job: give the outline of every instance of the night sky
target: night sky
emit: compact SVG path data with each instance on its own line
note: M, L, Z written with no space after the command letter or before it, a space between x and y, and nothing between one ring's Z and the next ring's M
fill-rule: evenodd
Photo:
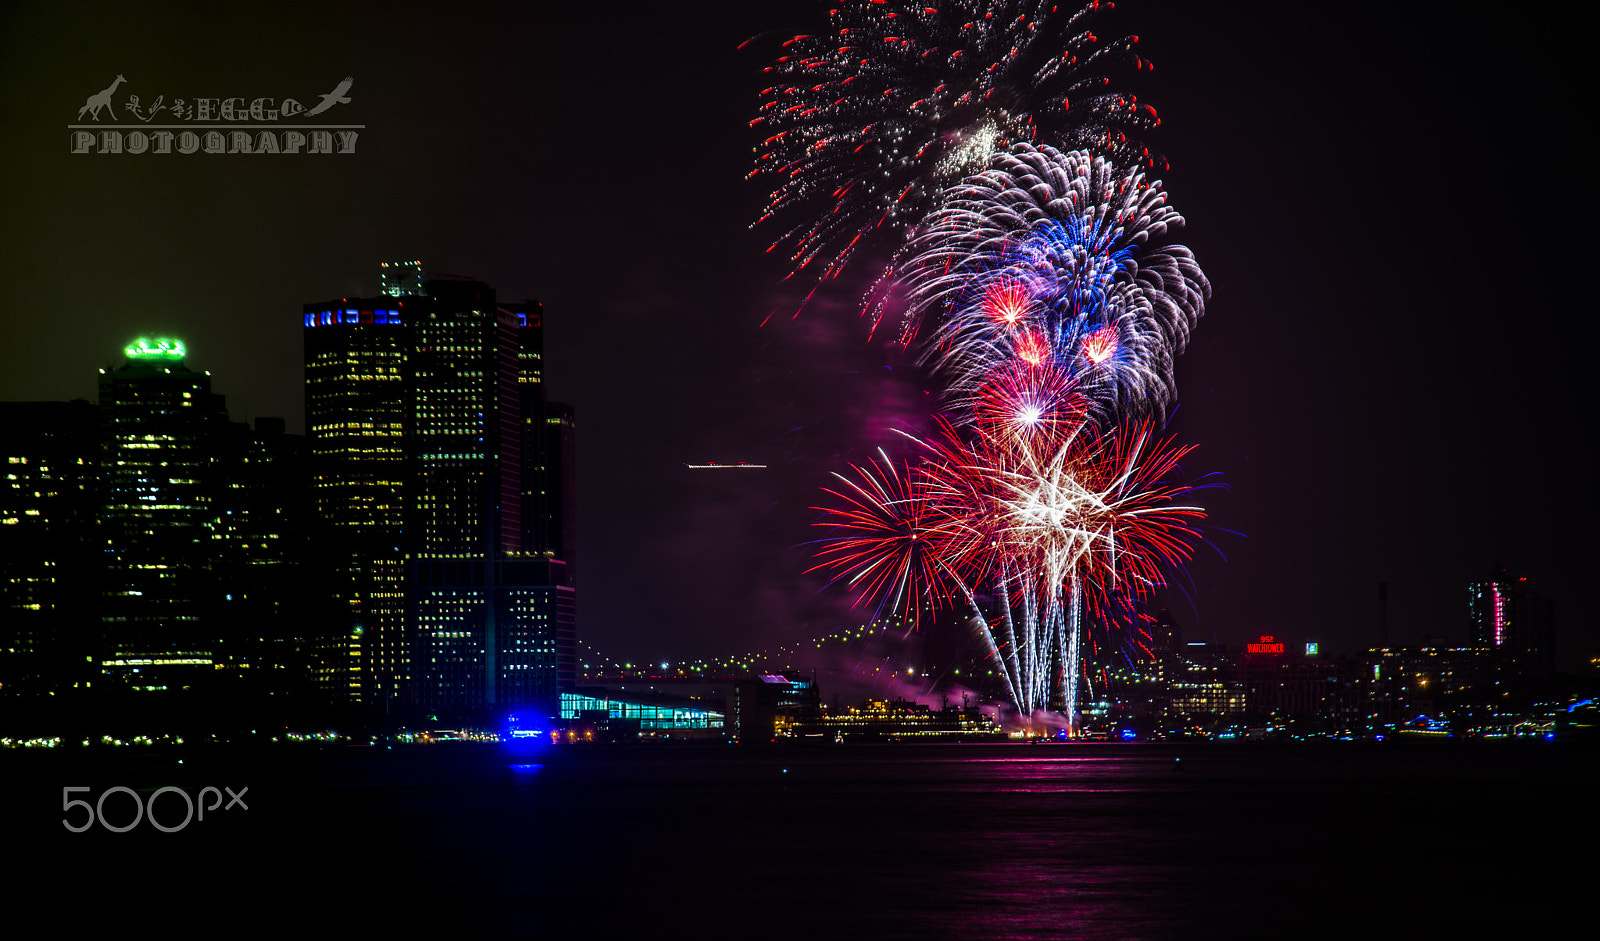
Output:
M96 375L137 335L181 337L238 420L280 415L302 430L301 304L377 291L378 260L420 258L428 270L481 277L508 298L545 302L548 391L579 415L580 638L617 659L710 657L818 635L856 618L804 568L808 524L827 476L927 422L936 400L900 354L869 342L854 309L862 281L845 282L801 313L767 233L748 230L764 192L747 180L757 90L772 44L735 49L748 36L817 31L824 3L620 4L219 5L11 3L0 12L1 400L94 399ZM1580 454L1593 422L1576 398L1578 355L1591 344L1594 304L1574 220L1592 204L1576 96L1558 75L1573 26L1515 12L1473 19L1451 5L1209 4L1128 0L1104 31L1137 34L1155 73L1120 77L1164 119L1150 140L1172 163L1164 178L1214 295L1178 368L1177 437L1200 445L1185 470L1218 473L1228 488L1204 494L1214 531L1169 603L1190 637L1236 644L1264 632L1349 653L1377 642L1377 583L1389 582L1393 641L1466 640L1465 584L1501 562L1555 602L1564 661L1595 642L1580 538L1593 516ZM71 155L66 124L119 72L128 79L115 98L292 97L309 104L350 75L352 102L326 117L366 125L354 156ZM770 464L766 471L688 471L706 460Z

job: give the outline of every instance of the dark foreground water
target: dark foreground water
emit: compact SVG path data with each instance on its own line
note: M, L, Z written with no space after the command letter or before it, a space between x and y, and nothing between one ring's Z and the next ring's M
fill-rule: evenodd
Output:
M250 935L610 938L1069 938L1553 936L1600 891L1599 753L1563 743L1428 745L1234 746L845 746L811 750L654 746L570 748L514 759L490 747L244 751L106 757L19 751L0 753L6 783L5 920L38 914L65 932L113 928L181 937ZM149 792L161 786L249 788L244 804L167 835L144 823L127 832L68 833L62 825L62 786L88 786L90 802L115 784ZM118 792L102 805L118 827L134 818L132 798ZM183 819L183 799L166 794L157 812L168 827Z

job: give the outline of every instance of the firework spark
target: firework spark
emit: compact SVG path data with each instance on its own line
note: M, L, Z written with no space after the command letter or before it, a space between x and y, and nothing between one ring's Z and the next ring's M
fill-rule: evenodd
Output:
M830 13L825 33L792 37L765 72L771 77L753 125L761 138L751 176L769 179L773 190L758 224L775 217L802 220L783 230L771 246L788 250L792 274L816 262L818 282L837 275L875 231L895 232L923 218L945 186L988 166L992 157L1018 143L1042 140L1116 155L1125 162L1153 167L1162 162L1135 138L1160 123L1154 108L1110 87L1109 70L1150 67L1135 51L1136 35L1108 41L1089 29L1096 14L1113 5L1095 0L1060 11L1051 0L842 0Z
M1203 309L1211 287L1186 246L1149 244L1184 222L1168 202L1160 181L1088 153L1022 144L949 191L946 203L908 243L902 277L911 299L902 337L909 342L926 323L931 329L924 358L945 374L954 397L965 398L999 364L1018 357L1037 365L1047 356L1076 376L1100 419L1151 414L1159 417L1176 397L1172 369Z
M1143 597L1165 584L1163 572L1183 566L1197 541L1204 509L1180 502L1194 489L1178 479L1179 462L1188 451L1157 438L1149 421L1119 424L1106 431L1089 421L989 423L966 433L942 421L937 434L921 440L919 461L897 469L887 460L834 494L844 503L825 509L817 524L834 534L822 540L818 566L865 593L903 607L923 603L936 610L964 610L982 632L1022 714L1050 707L1059 691L1069 716L1075 715L1082 613Z

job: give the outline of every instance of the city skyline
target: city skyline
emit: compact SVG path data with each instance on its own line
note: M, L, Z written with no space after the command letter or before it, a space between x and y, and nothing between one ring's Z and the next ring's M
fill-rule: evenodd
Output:
M216 6L15 0L0 7L0 502L0 753L13 893L38 924L212 937L241 921L261 934L637 938L758 932L778 937L959 939L1548 934L1583 922L1600 773L1600 626L1590 616L1578 366L1592 303L1582 289L1580 31L1559 10L1412 0L1378 6L1249 0L710 0L692 5L281 1Z
M337 12L310 38L269 22L244 43L283 54L252 63L172 54L194 37L179 28L167 36L111 10L77 55L65 56L66 19L36 7L15 12L0 72L29 137L8 158L7 203L18 207L5 249L19 275L6 286L0 400L92 398L96 371L136 336L180 336L240 419L281 415L299 432L298 311L307 298L376 295L375 263L398 256L485 280L512 297L540 297L551 314L549 386L584 415L579 504L585 527L583 639L621 657L703 656L803 639L863 618L801 574L815 490L830 473L932 415L925 385L898 353L865 344L853 284L819 297L795 320L761 233L744 230L763 194L742 180L764 53L735 48L751 34L814 25L818 6L708 11L702 24L636 17L619 26L600 65L557 50L582 24L532 12L511 21L414 15L408 24ZM1155 73L1138 81L1167 121L1154 137L1174 166L1164 177L1192 223L1187 239L1216 285L1200 337L1177 369L1183 403L1172 423L1202 445L1188 466L1219 473L1231 489L1207 495L1212 545L1191 564L1192 588L1167 601L1190 631L1238 644L1261 633L1297 633L1352 652L1376 643L1378 582L1389 583L1394 642L1468 637L1460 586L1501 564L1538 582L1569 645L1586 642L1573 522L1559 520L1553 469L1570 463L1568 348L1506 355L1516 338L1537 332L1481 298L1528 310L1561 310L1560 284L1525 285L1477 260L1476 230L1559 231L1532 206L1481 195L1521 185L1497 155L1501 134L1476 115L1530 106L1533 124L1562 110L1559 101L1524 102L1550 67L1522 24L1449 21L1412 7L1373 32L1357 13L1298 14L1246 6L1204 15L1168 4L1132 4ZM87 96L120 72L130 93L312 96L351 74L349 116L367 125L356 154L311 157L69 155L61 129ZM355 53L369 27L402 49L466 47L473 37L502 36L506 55L460 56L460 72L419 78ZM653 64L700 106L656 114L627 104ZM1382 83L1333 54L1295 45L1314 30L1333 37L1326 45L1382 64ZM503 64L522 34L550 44L527 76ZM710 461L768 464L746 475L695 476L682 465ZM612 123L651 151L603 146ZM1494 49L1504 50L1504 79L1475 71ZM100 216L85 230L58 206ZM145 40L131 62L120 38ZM312 56L313 41L349 51ZM1438 120L1412 125L1411 107Z

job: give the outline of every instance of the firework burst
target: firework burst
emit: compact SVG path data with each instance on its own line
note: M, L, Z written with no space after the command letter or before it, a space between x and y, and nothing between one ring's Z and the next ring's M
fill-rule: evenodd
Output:
M1023 144L949 191L946 203L908 243L902 276L910 301L901 337L908 342L926 326L929 334L923 358L946 376L953 397L963 400L996 367L1018 356L1035 365L1048 358L1074 375L1102 421L1117 415L1163 414L1176 395L1172 369L1209 297L1209 284L1186 246L1149 244L1184 222L1168 202L1160 181L1079 150L1066 152Z
M920 454L916 462L896 469L886 458L874 469L853 468L857 478L834 494L842 504L823 508L818 524L832 533L821 542L818 565L849 585L911 611L922 602L933 610L964 610L983 634L1021 713L1050 708L1058 691L1070 716L1075 714L1083 612L1137 599L1165 584L1162 572L1182 566L1191 555L1205 511L1181 502L1193 489L1179 479L1179 462L1188 450L1158 439L1147 421L1101 429L1091 421L1051 422L995 421L966 433L943 421L935 435L919 440Z
M867 294L874 329L903 300L900 342L915 345L943 383L950 412L901 464L885 454L842 475L821 515L815 567L877 607L876 618L898 614L914 625L939 612L957 612L978 627L1020 713L1062 707L1074 723L1086 623L1123 624L1192 552L1205 512L1189 503L1178 464L1187 452L1156 432L1176 396L1172 369L1209 297L1210 286L1187 247L1160 243L1184 222L1149 171L1164 163L1135 138L1159 122L1154 109L1110 88L1109 69L1148 66L1133 52L1137 36L1106 42L1090 29L1100 1L1059 9L1047 0L843 0L819 35L792 37L767 72L753 176L769 182L772 193L759 222L781 227L770 249L788 252L791 277L803 271L818 284L837 276L864 246L875 243L892 261Z
M767 179L773 190L758 224L774 218L799 220L781 231L771 248L788 250L792 274L815 263L817 282L838 274L863 243L879 230L894 232L923 218L945 186L988 166L992 157L1021 142L1049 141L1116 155L1125 162L1153 167L1162 162L1135 138L1160 123L1155 109L1111 88L1107 71L1150 67L1135 53L1136 35L1109 40L1092 32L1093 17L1114 5L1096 0L1063 10L1048 0L845 0L829 12L826 32L790 38L766 72L771 78L753 125L761 135L751 176Z
M828 514L819 524L828 527L834 535L819 544L818 562L807 573L825 568L840 575L857 595L857 603L872 598L878 605L874 620L890 613L902 613L913 626L920 624L920 617L937 607L936 600L948 603L950 580L943 577L944 560L935 546L939 522L922 491L913 485L906 470L897 466L880 450L877 461L866 466L850 465L852 476L837 475L842 487L823 489L840 502L832 508L812 508Z

